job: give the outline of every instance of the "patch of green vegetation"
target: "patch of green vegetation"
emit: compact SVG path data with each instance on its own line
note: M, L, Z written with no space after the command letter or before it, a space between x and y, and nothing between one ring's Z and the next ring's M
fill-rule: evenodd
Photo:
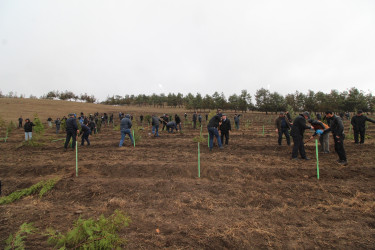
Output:
M16 249L20 250L25 248L24 240L28 234L31 234L37 230L33 227L32 223L23 223L20 227L18 231L13 235L14 234L10 234L6 241L5 240L6 245L4 249L7 250Z
M129 225L130 218L126 216L120 211L116 210L113 214L106 218L102 214L97 221L91 218L86 220L79 218L74 224L74 228L64 234L52 229L47 229L48 243L52 245L56 248L63 249L121 249L126 244L126 240L119 237L118 232Z
M0 205L8 204L20 199L25 196L31 195L36 193L39 192L39 196L40 198L46 193L51 190L60 179L61 178L56 178L49 180L45 181L41 181L28 188L16 191L7 196L3 197L0 198Z

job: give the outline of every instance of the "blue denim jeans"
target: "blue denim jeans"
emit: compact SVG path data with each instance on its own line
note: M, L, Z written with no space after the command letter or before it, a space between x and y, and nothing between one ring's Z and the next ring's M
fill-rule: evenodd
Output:
M32 132L25 132L25 141L31 140L32 138Z
M209 146L211 150L213 147L213 141L214 135L217 139L219 148L223 147L222 146L221 138L220 138L217 128L211 127L208 128L209 138Z
M154 136L158 137L159 136L158 132L159 128L159 125L154 125L152 128L152 134L154 134Z
M132 133L131 135L131 130L129 129L124 129L126 130L121 130L121 139L119 145L120 148L123 144L126 134L128 134L130 138L132 144L134 143L133 140Z

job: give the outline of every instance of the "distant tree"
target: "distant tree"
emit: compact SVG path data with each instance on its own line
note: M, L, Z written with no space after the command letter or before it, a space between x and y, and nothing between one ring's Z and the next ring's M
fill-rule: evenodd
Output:
M238 107L242 112L246 112L250 106L251 102L251 95L246 91L248 90L243 90L242 89L241 94L238 99Z

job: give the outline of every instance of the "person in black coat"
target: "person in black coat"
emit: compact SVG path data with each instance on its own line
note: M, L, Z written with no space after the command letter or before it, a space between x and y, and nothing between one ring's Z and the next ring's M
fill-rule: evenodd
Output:
M24 129L25 133L25 141L31 140L32 138L32 127L35 126L30 120L28 117L27 119L25 119Z
M175 115L175 120L176 124L179 128L179 129L181 133L181 119L176 113Z
M309 113L306 111L296 117L293 123L291 130L291 135L293 139L294 144L293 147L292 155L292 159L297 159L298 154L298 150L299 152L302 158L302 159L309 160L309 159L306 155L304 147L303 137L304 133L305 130L313 128L313 127L306 125L306 120L310 119L309 118Z
M82 146L84 146L84 141L86 140L87 142L88 147L90 145L89 136L91 134L91 130L90 129L87 125L88 125L87 122L81 125L81 130L80 135L82 135L81 147Z
M18 120L19 122L19 126L17 127L22 128L22 125L23 119L21 115Z
M358 144L358 143L363 144L365 140L366 121L368 121L374 123L375 123L375 121L371 119L366 116L364 116L362 110L358 110L357 115L352 117L351 121L352 127L353 125L354 137L355 143ZM360 143L359 140L359 134L360 136Z
M65 150L66 151L71 138L72 138L72 146L73 150L75 149L76 141L77 134L79 133L77 122L75 117L74 119L74 114L70 113L72 114L69 114L69 118L66 121L66 138L64 146Z
M226 114L222 114L222 119L220 127L221 137L221 142L224 143L224 136L225 138L225 145L228 145L229 137L229 132L231 129L231 123L229 119L228 120Z
M330 132L332 132L334 140L335 146L335 150L337 153L339 157L338 163L343 165L347 165L347 161L346 154L344 147L344 138L345 140L344 128L343 123L341 118L335 115L333 115L332 111L327 111L326 113L326 117L328 121L330 128L326 129L323 134Z

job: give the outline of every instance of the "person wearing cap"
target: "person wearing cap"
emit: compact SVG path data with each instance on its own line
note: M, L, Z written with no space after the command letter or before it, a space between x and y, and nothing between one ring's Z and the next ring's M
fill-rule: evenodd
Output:
M366 116L364 116L362 110L358 110L357 115L353 116L351 120L351 125L352 123L354 134L354 139L356 144L361 143L359 144L363 144L365 140L366 121L368 121L374 123L375 123L375 121L371 119ZM359 134L360 136L360 143L359 140Z
M225 138L225 145L228 145L229 137L229 131L231 131L231 123L229 119L228 119L226 114L222 114L222 119L220 127L221 137L221 142L224 143L224 136Z
M345 137L344 132L344 128L343 123L341 118L335 115L333 115L332 111L326 111L326 117L330 128L324 130L323 134L330 132L332 132L334 140L335 146L335 150L337 153L339 157L338 163L343 165L347 165L347 161L346 154L344 147L344 139Z
M120 144L119 142L119 147L122 147L124 140L127 134L128 135L129 135L132 145L134 143L133 138L131 132L132 123L129 114L127 114L121 121L120 125L121 137Z
M32 127L35 126L30 120L28 117L27 119L25 119L24 129L25 133L25 141L31 140L32 138Z
M218 128L221 123L222 116L220 108L217 112L217 114L210 119L208 124L207 127L209 135L209 150L212 151L213 147L213 139L215 136L218 142L218 145L220 149L223 149L221 140L218 132Z
M288 119L286 119L285 114L284 112L280 112L279 115L279 117L275 120L276 130L277 134L278 132L278 144L281 145L283 133L285 136L287 141L287 145L290 145L290 138L289 131L291 127L291 125Z
M314 127L306 125L306 122L309 118L309 113L306 111L296 117L293 123L291 130L291 135L293 139L293 144L294 142L292 153L292 159L297 159L298 153L299 152L301 156L301 158L307 160L311 160L306 156L303 139L304 131L307 129L311 129Z
M72 138L72 148L73 150L75 149L77 134L78 136L79 131L76 118L75 119L75 114L71 113L70 112L69 117L66 121L66 138L64 146L65 150L66 151L71 138Z
M325 123L324 123L320 120L322 119L321 114L316 114L317 120L309 119L308 122L314 127L315 133L309 138L311 139L317 135L321 135L319 136L319 140L321 147L321 148L320 152L323 153L328 154L329 152L329 133L323 133L324 131L325 130L329 128L329 126Z

